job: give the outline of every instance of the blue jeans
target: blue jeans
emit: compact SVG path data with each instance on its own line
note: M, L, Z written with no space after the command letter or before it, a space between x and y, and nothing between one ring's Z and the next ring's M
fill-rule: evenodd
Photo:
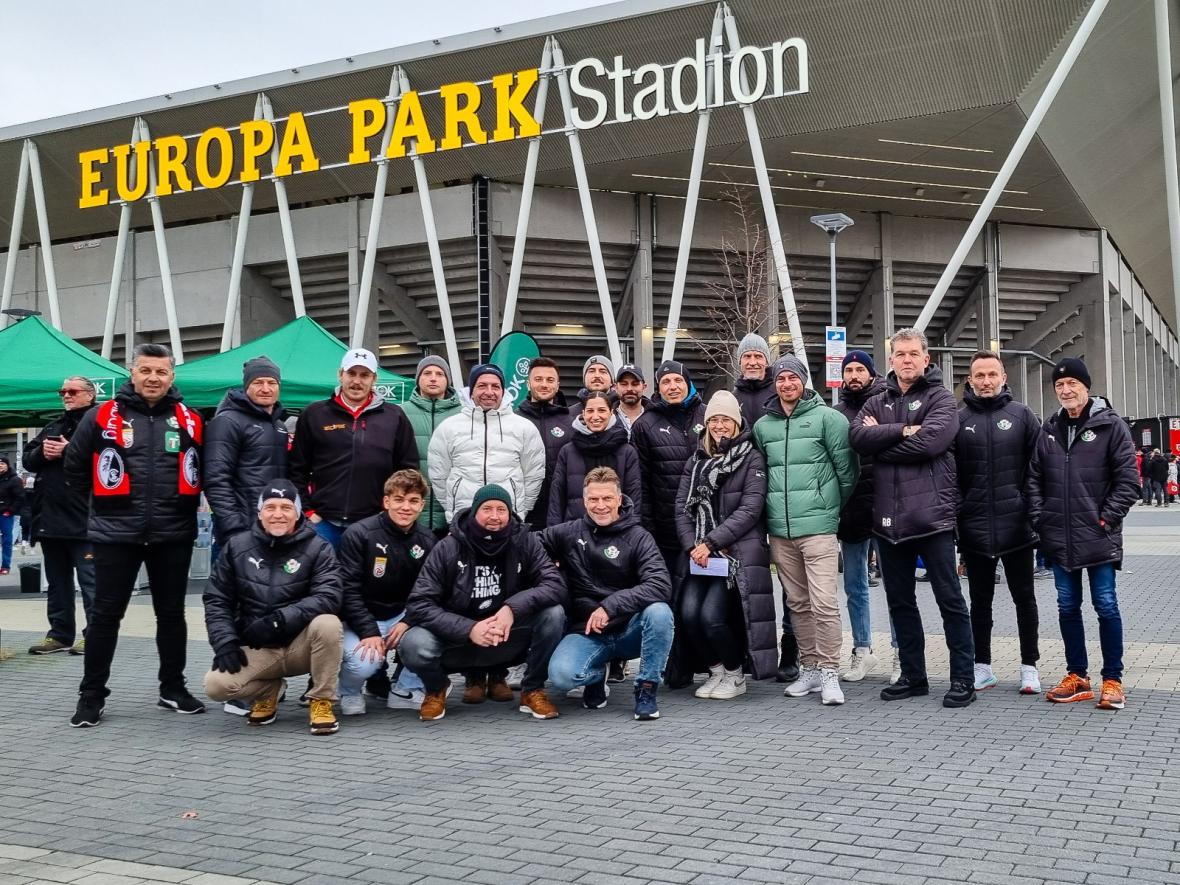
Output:
M346 529L346 526L330 522L326 519L322 519L318 522L313 522L313 528L315 532L329 542L334 551L338 550L340 542Z
M664 602L652 604L633 616L624 629L610 633L584 635L580 633L565 635L549 661L549 678L556 691L566 692L575 687L604 682L606 669L611 660L639 657L640 664L635 683L649 682L659 685L672 645L674 634L674 620L671 608Z
M366 680L378 671L385 659L384 655L374 659L360 656L355 650L360 640L355 632L345 625L343 632L342 651L342 662L339 680L339 692L341 696L359 696ZM397 680L392 687L403 694L424 689L421 679L403 665ZM383 637L406 616L404 612L392 618L377 621L378 628Z
M11 567L13 543L15 532L15 524L17 517L13 515L0 515L0 567L7 568Z
M1102 678L1121 680L1123 673L1123 637L1122 622L1116 594L1115 566L1108 563L1088 568L1092 604L1098 617L1100 645L1103 658ZM1070 571L1055 565L1053 569L1058 598L1059 623L1065 648L1067 671L1083 676L1087 675L1088 659L1081 608L1082 600L1082 570Z
M871 620L868 575L869 555L872 539L867 539L861 543L841 542L843 565L843 580L847 601L847 609L853 637L853 647L868 648L872 645ZM897 648L896 634L890 617L891 646Z

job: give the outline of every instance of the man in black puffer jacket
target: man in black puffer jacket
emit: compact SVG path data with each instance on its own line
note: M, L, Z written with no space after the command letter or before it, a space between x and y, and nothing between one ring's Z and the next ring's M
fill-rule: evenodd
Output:
M261 726L275 721L283 677L311 673L313 686L309 689L311 734L333 734L339 727L332 711L341 659L342 627L338 614L343 596L338 565L330 545L303 518L300 498L292 482L284 479L266 485L258 498L258 517L250 531L236 534L222 551L203 597L209 641L215 654L211 671L205 675L204 688L208 697L218 701L239 699L253 701L247 724Z
M998 681L991 668L992 607L997 563L1002 560L1006 581L1016 609L1021 658L1021 694L1039 694L1040 683L1036 665L1038 658L1038 615L1033 576L1035 537L1027 516L1027 472L1041 432L1040 423L1029 407L1012 399L1000 355L983 350L972 357L955 448L961 502L958 519L959 544L968 576L975 657L975 690L991 688Z
M206 495L214 514L216 536L223 545L236 533L249 530L256 521L257 496L263 487L274 480L286 478L289 439L279 400L281 377L280 368L264 355L248 360L243 367L243 387L227 391L208 427L205 449L205 477Z
M1122 709L1126 702L1121 685L1123 670L1123 628L1116 592L1116 573L1123 559L1122 522L1139 495L1133 440L1125 422L1103 398L1090 396L1091 378L1082 360L1066 357L1055 366L1052 373L1056 395L1063 408L1046 421L1029 469L1029 514L1048 562L1053 566L1058 598L1059 623L1065 647L1067 674L1046 696L1049 701L1064 703L1092 699L1084 628L1081 613L1083 571L1088 572L1093 605L1097 615L1103 663L1099 709Z
M188 573L197 527L196 513L201 489L202 419L197 412L186 407L174 385L174 364L170 350L163 345L143 344L135 348L130 381L121 386L113 399L86 413L65 452L65 478L70 487L91 498L87 535L93 546L96 581L94 613L89 625L78 707L70 725L87 728L100 722L120 624L135 586L140 566L146 566L157 624L156 640L160 658L160 707L184 713L202 713L205 707L186 690L184 674L187 634L184 605Z
M850 426L850 440L857 453L874 458L874 526L891 617L897 634L902 675L895 684L886 687L880 694L885 701L928 695L924 630L915 595L915 570L919 555L924 562L942 618L950 657L951 687L942 700L945 707L964 707L975 701L973 670L974 656L970 619L957 574L953 534L958 500L953 446L959 426L956 399L943 385L942 371L931 365L926 335L916 329L904 328L892 335L891 366L885 391L869 400Z
M533 531L541 531L546 525L554 470L560 450L572 440L572 413L560 388L560 379L556 362L546 357L537 357L531 361L527 378L528 399L516 409L516 413L533 423L541 437L545 452L545 477L535 502L525 521Z
M635 681L635 720L659 719L656 692L672 646L674 627L669 574L655 540L640 524L630 501L624 497L618 474L607 466L591 469L584 479L583 499L587 511L585 517L556 525L543 532L542 540L551 557L559 563L570 590L569 615L570 634L561 641L549 664L549 676L556 690L562 693L584 685L582 704L586 709L600 709L607 703L606 675L610 660L639 657L640 664Z

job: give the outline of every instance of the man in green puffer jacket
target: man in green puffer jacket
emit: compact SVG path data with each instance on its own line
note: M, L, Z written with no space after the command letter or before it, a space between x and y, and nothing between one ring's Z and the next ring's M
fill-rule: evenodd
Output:
M436 427L446 418L458 412L461 404L451 382L449 365L441 357L431 355L424 358L419 362L416 371L416 385L410 399L401 405L412 426L420 460L419 471L428 477L427 454L431 438ZM430 488L427 497L427 502L419 518L418 522L440 537L447 535L448 526L442 506Z
M845 702L837 677L842 634L837 597L838 542L836 536L841 509L853 491L858 475L858 461L848 441L848 424L841 414L824 404L818 392L806 388L808 368L797 356L785 355L770 370L777 396L754 426L754 442L765 457L769 473L766 505L771 554L784 588L802 663L801 676L785 688L786 697L802 697L819 691L824 705L837 705Z

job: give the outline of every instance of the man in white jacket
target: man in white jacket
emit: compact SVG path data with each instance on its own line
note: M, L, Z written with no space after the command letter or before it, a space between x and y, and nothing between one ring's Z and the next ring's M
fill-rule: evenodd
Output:
M461 394L462 409L439 424L432 436L428 452L429 477L437 500L442 503L448 524L456 513L470 506L477 490L488 484L498 484L510 492L515 512L524 518L534 505L545 477L545 454L543 442L533 422L512 412L512 402L505 402L503 372L496 366L481 363L470 370L468 389Z

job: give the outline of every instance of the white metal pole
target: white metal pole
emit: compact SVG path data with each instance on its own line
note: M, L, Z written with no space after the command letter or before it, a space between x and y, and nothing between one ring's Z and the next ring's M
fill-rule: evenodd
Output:
M541 140L541 136L537 135L529 142L521 193L521 202L519 210L501 328L501 337L511 331L514 323L529 221ZM551 38L546 38L539 70L540 77L533 115L539 127L543 127L543 122L552 61Z
M705 86L706 106L698 112L698 116L678 250L674 274L662 355L662 360L667 361L674 357L687 274L687 268L691 253L691 247L711 114L708 99L714 92L715 67L711 64L705 64ZM711 56L721 49L724 18L720 3L715 12L707 55Z
M1110 0L1094 0L1024 126L1005 161L988 191L917 320L914 327L924 331L935 313L1025 152L1106 6Z
M754 108L751 104L743 104L742 111L764 213L770 244L783 301L794 354L807 364L806 348L797 309L783 242ZM724 20L729 52L736 53L741 47L734 15L726 3L724 11ZM744 67L738 70L743 93L749 94L746 74ZM809 371L808 388L813 386Z
M0 296L0 309L7 310L11 306L17 262L20 249L20 239L23 223L29 175L29 167L28 146L27 141L22 147L14 202L12 226L11 226L2 292ZM7 327L9 320L8 315L0 315L0 329Z
M1165 169L1165 188L1170 239L1170 253L1174 294L1178 318L1180 318L1180 183L1178 179L1177 148L1171 66L1171 40L1167 0L1155 0L1155 23L1159 93Z
M122 275L127 242L130 234L132 207L130 202L126 202L121 206L117 238L105 318L101 354L104 358L109 359L113 350L114 328L122 280ZM136 182L137 163L129 162L128 184L133 190ZM140 139L139 119L133 123L130 142L133 147Z
M224 352L229 349L232 343L233 331L237 323L241 293L240 289L254 189L254 182L244 183L235 240L222 336L219 351ZM254 120L262 118L263 105L261 93L256 98Z
M369 222L355 317L350 345L355 348L363 346L363 338L371 296L372 281L374 276L378 242L390 163L387 153L391 139L396 106L402 94L400 79L400 68L396 68L391 76L388 96L385 102L386 110L386 121L382 136Z
M562 51L557 39L552 37L552 61L557 70L558 87L563 108L566 132L578 189L587 238L611 360L616 366L622 364L622 353L615 322L614 311L609 290L586 171L580 145L579 131L574 127L572 117L572 96Z
M446 283L438 236L423 159L417 152L416 139L410 146L409 153L413 165L427 239L427 243L438 300L445 341L452 378L461 379L463 375L458 352L457 341ZM400 95L410 91L409 81L404 70L398 69Z
M158 258L162 291L169 334L170 344L176 364L183 363L183 353L178 320L169 258L167 248L162 211L157 193L158 181L156 164L153 158L148 164L148 175L149 179L148 200L152 218L154 235ZM149 129L145 121L141 119L140 124L143 137L147 140L151 138Z
M285 254L292 295L295 317L303 317L306 313L292 225L290 209L284 180L275 174L274 182ZM274 124L274 115L270 100L263 92L261 98L264 118ZM276 132L274 145L271 155L272 176L278 163L279 149L279 140Z
M27 140L29 165L40 239L50 313L51 324L57 329L61 330L61 319L47 208L45 199L44 186L37 145L31 140Z

